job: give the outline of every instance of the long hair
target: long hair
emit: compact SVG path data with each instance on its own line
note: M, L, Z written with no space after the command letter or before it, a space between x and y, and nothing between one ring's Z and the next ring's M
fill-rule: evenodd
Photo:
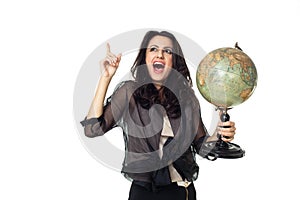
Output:
M174 35L166 31L159 32L157 31L148 31L145 35L143 39L136 59L131 69L132 75L137 83L141 86L134 92L134 96L136 100L140 103L142 107L148 109L154 104L160 104L166 109L168 116L172 118L178 118L181 114L180 105L182 101L188 97L187 95L191 92L192 82L188 68L185 60L183 54L182 50L177 40ZM167 37L171 40L173 44L172 61L173 64L171 72L168 76L167 80L163 85L160 90L157 90L153 84L151 84L151 78L148 72L146 65L146 53L148 45L151 39L156 36L162 36Z

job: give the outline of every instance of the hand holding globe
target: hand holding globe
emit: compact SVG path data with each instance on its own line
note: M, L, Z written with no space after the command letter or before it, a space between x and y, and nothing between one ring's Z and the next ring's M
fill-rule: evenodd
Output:
M257 84L257 71L255 65L248 55L241 50L236 43L236 48L220 48L210 52L203 58L198 67L196 75L196 80L198 89L202 96L209 102L216 106L220 110L222 111L221 117L221 121L228 121L229 117L227 110L244 102L252 95ZM213 159L220 158L239 158L244 156L245 151L241 149L237 144L223 142L219 137L219 141L206 143L203 149L203 154L209 155L213 157Z

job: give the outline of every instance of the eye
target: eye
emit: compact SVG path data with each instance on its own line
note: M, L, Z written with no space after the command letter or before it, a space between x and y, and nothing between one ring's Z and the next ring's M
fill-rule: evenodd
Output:
M155 47L151 47L150 50L150 52L156 52L158 49Z
M164 52L170 55L174 54L173 53L171 49L165 49Z

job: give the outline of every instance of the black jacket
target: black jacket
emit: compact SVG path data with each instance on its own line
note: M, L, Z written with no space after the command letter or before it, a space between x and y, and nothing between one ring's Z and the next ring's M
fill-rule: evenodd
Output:
M174 137L170 143L163 148L164 153L162 159L160 159L157 152L161 135L164 110L162 106L154 105L149 109L145 109L137 102L133 96L134 92L138 86L134 81L127 81L120 84L106 103L103 114L98 118L85 119L81 123L84 127L84 132L87 137L92 137L101 136L113 128L118 126L122 128L125 142L125 158L123 164L122 173L128 178L132 180L153 183L158 185L171 181L166 179L166 166L172 163L183 179L190 181L196 180L198 175L198 166L195 159L195 153L199 153L202 143L208 135L201 118L199 102L192 91L192 95L180 100L181 112L181 116L177 118L169 118Z

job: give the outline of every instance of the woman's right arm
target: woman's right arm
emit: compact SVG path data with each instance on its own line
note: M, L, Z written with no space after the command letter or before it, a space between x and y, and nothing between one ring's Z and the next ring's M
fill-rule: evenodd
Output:
M88 113L85 120L84 119L83 124L85 127L85 134L89 137L93 137L98 135L96 135L92 134L90 129L92 129L92 127L86 125L94 124L95 120L97 119L103 114L104 110L104 102L107 90L111 80L115 73L119 65L121 58L121 54L117 55L117 56L110 52L110 46L107 42L107 48L106 57L102 60L100 62L100 68L104 69L104 71L100 77L95 94L95 95L90 106Z
M102 74L98 83L97 89L88 113L87 115L87 119L100 117L103 113L103 107L106 94L109 84L119 65L121 58L121 53L117 56L112 53L111 54L109 42L108 44L107 42L107 54L105 58L104 59L100 61L100 67L104 69L104 73Z

